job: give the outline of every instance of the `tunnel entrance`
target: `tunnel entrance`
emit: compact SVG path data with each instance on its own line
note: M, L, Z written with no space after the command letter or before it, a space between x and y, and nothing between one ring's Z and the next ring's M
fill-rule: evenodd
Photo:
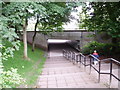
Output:
M74 51L77 52L77 50L76 50L72 47L70 46L69 42L72 42L71 40L67 40L55 39L48 39L48 49L49 57L63 56L62 55L62 51L63 49L68 50ZM73 42L73 43L74 43L75 42Z
M49 57L62 56L62 50L66 48L67 46L67 42L71 41L70 40L66 40L56 39L48 39L48 49Z
M68 40L58 39L48 39L48 43L65 43L70 41L72 40Z

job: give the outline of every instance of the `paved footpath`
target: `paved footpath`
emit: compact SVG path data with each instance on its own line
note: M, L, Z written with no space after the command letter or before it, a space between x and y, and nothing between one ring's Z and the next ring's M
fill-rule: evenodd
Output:
M101 83L103 79L105 82L107 78L106 77L102 79L100 83L97 82L97 75L98 75L93 69L92 72L89 76L89 72L88 74L87 71L88 69L86 68L87 70L85 71L84 67L79 68L78 65L73 65L72 62L69 61L64 58L65 57L59 56L54 57L48 58L44 66L44 68L42 73L43 74L39 76L37 86L39 88L108 88L108 84L107 86L106 81L105 83ZM113 86L114 88L114 85Z
M55 50L54 50L50 52L43 69L42 73L39 77L37 81L37 88L109 88L109 75L101 75L101 80L99 84L98 81L98 73L94 70L92 68L91 74L89 74L89 67L84 68L84 66L79 67L79 64L74 65L73 63L67 60L62 56L62 52L58 50L59 51ZM113 78L112 77L112 81L111 88L118 88L118 81ZM106 71L108 71L109 65L107 63L103 63L105 64L102 64L103 72ZM114 67L113 73L114 71L117 75L118 73L118 69L117 67L113 65ZM97 68L97 65L96 66Z

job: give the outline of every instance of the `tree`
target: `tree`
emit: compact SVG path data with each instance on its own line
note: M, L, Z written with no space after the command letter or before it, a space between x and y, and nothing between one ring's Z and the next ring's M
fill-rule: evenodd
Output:
M8 24L9 27L11 27L15 28L18 23L18 26L21 22L23 26L23 33L24 31L23 35L24 39L23 37L24 43L24 58L27 58L27 53L26 55L27 49L27 45L26 41L25 37L26 39L26 34L27 20L27 12L26 7L27 5L23 3L17 4L19 3L10 2L12 3L5 3L5 7L3 7L3 11L2 14L7 17L11 19ZM24 24L23 22L24 20Z
M36 34L36 29L38 24L40 26L38 26L40 30L43 30L43 34L47 34L49 33L48 31L52 32L57 31L62 31L62 27L63 23L65 23L69 21L70 21L70 14L72 10L76 5L77 7L77 4L76 3L72 3L71 5L71 3L61 2L49 2L51 3L46 2L44 3L39 3L45 8L46 8L44 13L38 13L37 11L37 18L34 31L35 31L33 36L32 47L33 45L32 51L34 51L34 45L35 47L34 43L35 45L34 41ZM39 19L38 17L39 15Z
M83 20L85 19L85 14L81 12L80 14L79 12L79 29L84 29L85 28Z
M27 32L28 20L26 16L25 20L25 24L23 26L23 36L24 48L24 56L22 56L26 59L28 59L27 50Z
M86 27L90 30L97 30L99 32L105 32L112 37L113 44L114 43L118 42L117 41L117 38L120 38L120 15L119 17L120 13L120 2L90 2L88 6L87 4L83 9L83 13L85 13L86 17L83 21L84 23L84 27ZM93 9L93 11L90 10Z
M41 8L44 9L41 5L36 3L37 2L24 2L26 3L21 2L17 3L19 2L11 2L6 4L5 2L5 7L3 7L3 15L9 17L11 17L11 19L10 23L13 23L8 26L15 28L16 26L17 25L22 24L23 26L23 35L24 49L24 58L27 59L28 59L27 52L27 39L26 35L27 37L27 32L26 32L28 20L30 17L34 16L35 12L40 12Z
M15 69L11 69L11 71L4 71L3 68L2 60L7 60L8 57L13 57L14 53L14 51L19 49L19 45L20 45L19 41L16 39L19 38L16 33L18 32L16 31L23 29L24 37L24 58L28 59L27 52L27 40L26 36L27 36L26 30L28 22L28 19L35 15L37 13L41 14L42 12L42 15L46 14L46 10L47 11L42 4L43 3L31 2L25 2L27 3L19 2L2 2L2 14L0 18L0 29L1 27L0 34L0 38L2 39L2 43L0 39L0 48L1 50L0 55L0 89L2 85L3 88L7 88L14 87L14 85L22 83L21 82L21 78L18 74ZM50 21L46 26L51 28L55 27L59 28L60 27L55 24L55 25L52 26L52 24L54 24L54 22L52 22L54 16L56 13L55 14L55 10L57 13L56 17L58 15L63 17L64 16L63 13L61 13L63 9L60 9L59 6L56 5L52 6L51 4L51 10L53 10L54 14L53 16L49 10L49 16L53 17L48 19ZM57 22L58 22L60 18L56 18ZM70 9L72 5L71 5L66 11ZM60 25L63 23L59 22L58 25ZM4 80L1 80L3 77L4 77ZM11 84L11 81L13 85L8 85ZM47 20L45 17L45 22ZM9 43L10 45L9 47L8 44L6 44ZM54 8L58 7L57 8L57 9ZM43 19L44 21L44 18L42 18ZM60 5L62 5L61 3ZM67 17L67 15L65 16ZM65 19L67 20L67 18ZM63 18L62 20L64 20ZM17 75L17 79L16 77ZM54 7L55 6L57 7ZM46 15L45 16L46 18ZM6 42L7 40L7 43Z
M3 9L1 10L3 10L2 14L5 16L10 18L11 20L9 22L8 26L13 28L18 29L17 25L23 26L23 33L24 49L24 58L27 59L28 59L27 52L27 33L26 31L27 27L28 19L38 14L39 15L41 16L40 21L45 30L49 30L48 29L53 31L57 29L58 29L58 30L62 28L62 26L61 28L63 22L65 22L69 20L70 11L71 11L73 6L74 8L76 4L74 2L73 4L69 3L68 4L64 3L58 3L42 2L44 3L36 2L24 2L26 3L21 2L17 3L19 2L10 2L8 3L4 3ZM35 37L36 34L34 34L34 38ZM33 45L34 43L34 39L33 40ZM36 26L37 28L37 25Z
M9 19L9 18L2 15L1 14L0 21L0 29L1 27L0 34L0 39L1 37L0 44L0 51L1 49L0 56L0 88L10 88L15 86L16 85L21 84L22 80L21 76L17 73L17 70L12 68L11 70L6 71L5 72L4 67L2 63L3 60L7 60L7 58L15 56L14 55L14 51L19 49L19 46L20 44L18 40L15 39L18 38L17 34L15 33L15 29L11 27L8 26L11 19ZM17 75L17 79L16 77Z
M39 15L37 13L37 20L35 24L34 33L32 40L32 51L34 51L35 47L35 38L37 31L36 33L37 26L39 22Z

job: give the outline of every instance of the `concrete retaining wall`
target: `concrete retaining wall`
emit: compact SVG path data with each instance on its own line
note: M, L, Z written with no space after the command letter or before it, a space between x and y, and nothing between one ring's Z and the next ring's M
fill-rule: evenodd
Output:
M104 32L102 33L97 33L96 37L95 38L96 41L103 43L111 43L112 42L112 38Z
M48 49L47 40L47 36L44 35L40 33L37 33L35 39L35 46L43 49L46 50ZM34 34L34 32L27 32L27 39L28 43L32 44L32 38Z
M49 39L63 39L75 41L77 40L81 42L79 42L80 47L82 47L87 44L90 43L90 42L95 40L94 37L91 37L89 36L94 34L94 32L88 32L84 31L86 32L55 32L48 36Z
M111 38L104 33L100 34L96 34L98 35L94 38L95 37L91 37L89 36L94 34L94 32L80 31L82 32L78 31L79 32L75 31L77 32L52 32L50 35L46 36L48 35L44 35L39 32L37 32L35 40L35 46L42 48L45 50L48 50L48 45L47 40L50 39L62 39L71 40L71 42L68 42L69 44L75 48L83 50L82 49L83 47L89 43L96 40L96 41L104 43L109 43L111 42ZM27 34L28 43L32 44L32 39L34 32L32 31L28 31Z
M93 37L89 37L89 35L93 35L95 33L93 32L51 32L53 33L47 36L48 35L44 35L39 32L37 32L35 39L35 44L36 46L44 49L45 50L49 49L48 48L47 40L50 39L63 39L70 40L72 41L68 43L74 47L80 49L78 48L82 49L82 47L83 47L90 42L94 40L94 38ZM32 39L34 32L32 31L28 31L27 34L27 38L29 43L32 44ZM80 42L77 42L78 41Z

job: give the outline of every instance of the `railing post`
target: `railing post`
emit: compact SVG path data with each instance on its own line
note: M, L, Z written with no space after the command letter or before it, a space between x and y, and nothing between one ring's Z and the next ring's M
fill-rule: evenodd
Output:
M71 52L69 50L69 62L71 57Z
M74 63L76 59L76 55L74 51Z
M86 72L86 57L84 57L84 69Z
M63 53L64 51L64 58L65 56L66 51L64 49Z
M66 57L67 60L67 50L65 55Z
M76 59L77 65L80 61L79 58L79 54L75 55L77 56Z
M67 59L69 59L69 51L67 51Z
M76 62L78 62L78 55L76 55Z
M66 60L68 55L67 51L66 50Z
M73 54L73 61L72 61L74 65L74 57L75 59L74 55L74 51Z
M62 52L64 58L64 49Z
M101 70L101 61L97 61L99 62L99 73L98 84L100 82L100 78Z
M113 61L111 59L110 61L110 76L109 87L111 86L112 76L112 65Z
M73 64L75 64L75 52L73 52Z
M92 63L92 59L91 61L92 57L90 55L90 70L89 74L91 74L91 68L92 66L91 67Z
M66 51L64 51L64 56L66 59Z
M70 50L70 62L72 59L72 52Z
M70 51L68 51L68 61L70 57Z
M71 61L73 62L73 51L72 53L72 57Z
M65 57L65 50L63 48L63 57Z
M76 64L77 60L77 56L75 52L74 51L74 56L75 56L74 60L74 64Z
M75 60L75 65L77 63L78 59L78 57L76 53L75 56L76 57Z
M79 60L80 64L79 69L81 66L81 54L79 54Z
M79 59L79 54L77 54L77 64L79 67L80 57Z
M70 54L69 58L69 62L71 59L71 51L69 51L69 56Z
M70 51L68 51L68 61L70 58Z

